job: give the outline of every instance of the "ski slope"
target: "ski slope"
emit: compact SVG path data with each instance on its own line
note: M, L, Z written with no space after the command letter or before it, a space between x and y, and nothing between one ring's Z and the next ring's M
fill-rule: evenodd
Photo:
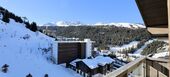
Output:
M5 23L0 20L0 66L1 68L4 64L8 64L9 66L9 71L6 73L4 73L0 71L0 77L24 77L28 74L31 73L33 77L44 77L45 73L49 75L49 77L82 77L71 70L64 67L64 66L53 64L50 60L46 60L49 59L51 56L51 51L54 50L52 51L56 50L55 44L53 39L39 32L33 32L26 28L25 29L25 25L20 23L16 23L14 20L10 19L10 23ZM45 53L43 49L50 49L48 48L52 48L52 49Z

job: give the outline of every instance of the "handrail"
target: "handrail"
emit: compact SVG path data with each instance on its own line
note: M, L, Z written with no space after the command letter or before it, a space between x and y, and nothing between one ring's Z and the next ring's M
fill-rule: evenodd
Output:
M127 73L128 74L138 67L140 64L145 63L146 63L147 59L148 60L155 62L154 61L156 62L167 63L170 61L166 59L156 58L152 58L147 56L143 56L139 58L134 61L127 64L121 67L116 70L115 70L112 72L106 75L106 77L125 77L121 75L126 75L127 77ZM161 72L163 72L162 70Z
M105 77L116 77L126 72L126 73L131 70L132 72L133 68L134 70L136 66L137 67L140 63L141 65L141 61L142 62L147 58L143 56L139 58L134 61L129 63L125 65L110 73Z

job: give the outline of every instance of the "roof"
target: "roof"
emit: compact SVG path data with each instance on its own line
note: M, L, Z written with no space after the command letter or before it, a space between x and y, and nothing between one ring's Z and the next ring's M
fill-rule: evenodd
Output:
M58 43L87 43L88 42L95 43L95 41L91 41L90 39L84 39L84 41L55 41Z
M77 59L69 63L72 64L74 66L76 66L76 62L82 61L84 63L91 69L95 69L95 68L99 67L99 65L103 66L107 64L109 64L115 61L115 60L109 57L99 56L96 57L91 59Z
M167 4L167 0L136 0L136 2L138 6L138 7L143 19L146 26L147 27L158 27L158 28L162 27L167 28L168 26L168 17Z
M109 57L98 56L92 59L85 59L81 60L90 68L93 69L98 67L98 65L100 65L104 66L104 65L112 63L114 60Z

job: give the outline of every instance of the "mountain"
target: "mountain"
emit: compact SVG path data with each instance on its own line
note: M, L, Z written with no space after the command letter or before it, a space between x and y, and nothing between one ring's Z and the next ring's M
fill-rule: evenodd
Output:
M60 26L79 26L84 25L79 21L74 22L64 21L59 21L55 23L57 24L55 25Z
M122 27L133 28L145 28L147 27L142 24L129 23L109 23L109 25L113 25L118 27Z
M45 26L110 26L123 27L136 29L139 28L146 28L143 24L129 23L104 23L100 22L93 24L84 24L79 21L74 22L64 21L59 21L55 23L49 23L42 25Z
M47 26L56 26L56 24L54 23L45 23L47 24L43 24L44 27L44 25Z
M147 40L151 38L150 33L144 28L140 28L136 29L126 28L130 25L125 25L126 27L109 26L66 26L68 27L60 26L40 26L37 28L41 31L44 31L44 33L52 37L58 38L56 37L59 36L70 38L79 38L79 40L82 40L88 38L94 41L95 41L94 46L97 47L104 48L110 46L110 45L115 46L121 46L125 44L127 44L133 41L143 41L141 40L145 39Z

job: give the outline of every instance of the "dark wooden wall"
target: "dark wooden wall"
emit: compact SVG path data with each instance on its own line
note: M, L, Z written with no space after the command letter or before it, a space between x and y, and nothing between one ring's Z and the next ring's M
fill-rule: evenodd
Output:
M58 64L64 63L68 63L78 58L82 59L85 58L86 54L85 56L86 52L86 44L84 43L59 43L58 46Z
M76 63L77 68L86 73L92 72L89 70L91 70L84 62L80 61Z

